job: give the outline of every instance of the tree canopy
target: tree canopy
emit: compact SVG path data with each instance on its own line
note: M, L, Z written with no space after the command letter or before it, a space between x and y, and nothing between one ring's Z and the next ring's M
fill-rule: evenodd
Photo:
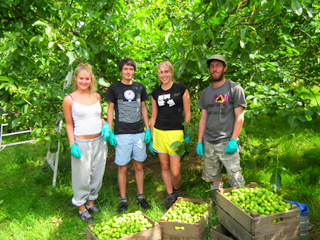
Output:
M3 0L0 4L0 30L0 107L3 112L11 113L9 118L12 128L18 123L33 127L35 136L49 139L53 136L60 138L55 131L57 119L62 119L62 98L72 90L64 87L67 74L80 62L89 62L93 67L98 83L98 90L102 95L110 84L119 80L120 76L117 64L122 58L131 57L137 64L137 71L134 79L144 84L149 94L158 83L156 71L157 65L160 61L169 60L174 64L176 80L186 85L192 96L192 111L197 112L196 103L200 93L210 82L206 61L210 56L217 53L224 54L229 66L226 77L242 85L245 90L248 103L246 118L251 119L262 114L271 115L280 114L287 116L289 124L293 127L301 122L310 121L320 115L318 100L314 95L320 85L319 71L320 55L320 5L317 1L307 0L259 0L255 1L245 0L176 0L117 0L113 1L97 0L93 1L27 0Z

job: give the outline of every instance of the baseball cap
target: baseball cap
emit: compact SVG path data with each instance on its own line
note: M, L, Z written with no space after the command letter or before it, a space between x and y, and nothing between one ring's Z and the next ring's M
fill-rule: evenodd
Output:
M225 63L226 66L227 64L225 58L221 55L217 54L212 56L211 55L210 59L207 60L207 63L209 66L210 62L211 62L215 60L217 60L221 61Z

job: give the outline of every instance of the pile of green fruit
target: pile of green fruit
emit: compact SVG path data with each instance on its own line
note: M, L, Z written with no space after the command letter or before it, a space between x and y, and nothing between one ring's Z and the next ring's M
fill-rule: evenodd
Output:
M284 201L282 197L264 188L257 187L253 188L247 187L239 187L241 188L234 189L229 192L224 193L224 196L227 198L248 214L253 213L258 213L262 216L270 215L291 210L291 204Z
M206 211L209 205L209 204L205 202L201 204L187 201L176 201L173 208L169 209L164 219L164 220L172 222L194 223L199 222L202 217Z
M123 237L129 235L152 228L153 226L148 220L142 213L141 211L137 211L133 213L124 214L118 217L116 216L109 220L95 225L95 226L90 229L93 234L99 239L118 239Z

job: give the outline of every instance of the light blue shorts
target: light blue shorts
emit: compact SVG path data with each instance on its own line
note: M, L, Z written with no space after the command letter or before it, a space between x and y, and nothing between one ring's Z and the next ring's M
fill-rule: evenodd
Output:
M144 141L145 133L143 132L144 133L130 134L123 134L115 135L117 143L117 145L115 148L115 164L119 166L123 166L127 164L131 161L131 158L138 162L144 162L147 157L146 150L146 145Z

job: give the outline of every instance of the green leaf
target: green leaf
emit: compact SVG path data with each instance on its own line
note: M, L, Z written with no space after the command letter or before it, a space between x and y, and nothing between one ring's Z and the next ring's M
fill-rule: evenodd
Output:
M186 154L182 155L182 156L180 160L180 164L181 163L185 161L185 158L186 160L188 156L189 155Z
M56 138L51 138L50 147L49 148L51 153L56 153L58 149L58 142Z
M177 142L173 142L170 146L170 148L175 149L180 147L183 143L179 141L175 141Z
M10 78L4 76L0 76L0 81L5 81L6 82L10 81ZM0 87L0 89L1 89L1 88Z
M11 121L11 126L14 128L18 126L19 120L20 119L16 118Z
M278 172L276 168L273 172L271 178L270 176L270 180L271 188L276 192L282 187L281 182L281 176L279 172Z
M292 116L289 116L287 120L291 128L294 128L298 126L299 124L299 123L296 117Z
M46 27L47 25L47 24L39 20L35 22L32 26L41 26Z
M77 38L78 41L80 42L81 46L86 47L87 47L87 45L85 41L81 38Z
M303 9L299 1L295 0L292 0L292 9L296 14L300 16L302 14L303 10Z
M244 165L247 169L253 169L255 165L254 164L252 161L246 161L245 160Z
M206 60L201 57L201 56L196 53L195 53L198 60L198 66L200 70L203 74L207 73L207 67Z
M240 44L241 48L245 48L245 44L246 44L244 40L240 40Z
M247 34L248 33L248 29L246 28L242 28L240 32L242 38L243 37L244 38Z
M67 55L69 59L69 63L73 63L76 58L75 53L71 52L67 52L66 55Z
M132 31L130 35L134 38L138 36L140 34L140 30L138 29L136 29Z
M159 41L158 40L157 49L159 50L165 40L165 37L161 37Z
M207 30L206 32L211 39L211 40L215 40L215 37L211 30Z
M183 156L186 152L185 149L180 149L177 151L176 152L179 156Z
M171 33L169 33L165 36L165 40L168 44L169 43L169 39L171 35Z
M240 57L242 63L246 64L249 60L250 58L248 53L247 52L243 52L241 55L241 59Z
M105 81L103 78L99 78L97 82L99 83L97 84L104 86L105 87L109 87L110 85L110 83Z
M307 121L312 121L312 116L308 115L305 116L305 117Z
M29 42L29 44L31 44L35 42L39 41L39 36L35 36L31 38Z
M274 11L277 15L280 15L282 11L282 8L283 4L278 2L275 2Z
M75 14L72 14L71 19L73 20L81 18L81 14L77 13L73 13Z
M185 50L180 44L178 48L178 49L182 56L186 55L185 54Z
M48 47L48 49L50 49L54 46L55 42L49 42Z
M302 122L306 122L307 121L306 117L301 115L297 115L296 118Z
M177 76L179 79L185 70L186 66L188 62L188 59L185 59L181 65L178 71L177 72Z
M225 11L228 12L233 10L233 5L232 1L228 0L227 0L225 4Z

